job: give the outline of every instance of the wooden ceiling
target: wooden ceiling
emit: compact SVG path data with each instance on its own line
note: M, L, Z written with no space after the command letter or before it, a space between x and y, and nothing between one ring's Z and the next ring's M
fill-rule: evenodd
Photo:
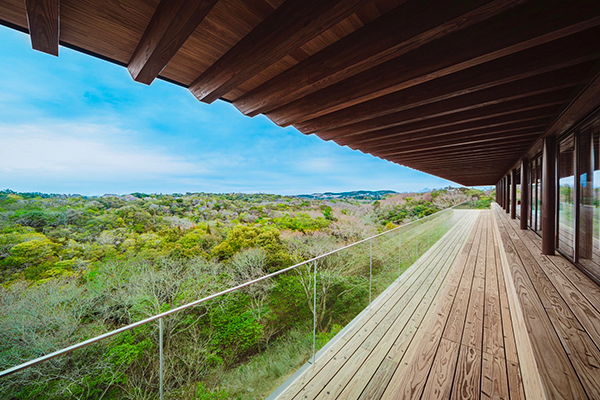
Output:
M210 103L220 98L233 103L244 115L264 114L280 126L294 125L300 131L469 186L495 184L544 134L559 134L600 103L600 1L594 0L459 0L49 0L0 0L0 23L30 33L33 48L57 56L60 44L127 66L134 80L150 85L157 77L189 88L200 101Z

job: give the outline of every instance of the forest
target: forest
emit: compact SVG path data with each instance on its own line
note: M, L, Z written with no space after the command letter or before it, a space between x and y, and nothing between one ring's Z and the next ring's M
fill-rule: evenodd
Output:
M450 228L448 213L436 212L465 202L475 208L488 208L494 194L467 188L447 188L421 193L390 194L377 201L350 198L321 200L266 194L210 194L206 193L105 195L96 197L0 191L0 371L81 341L174 308L413 221L436 214L401 231L401 249L398 234L384 235L316 262L318 273L315 285L312 263L164 318L165 399L230 399L264 398L311 357L313 342L313 322L317 327L317 348L321 347L368 305L370 296L376 296ZM157 399L158 387L158 323L144 325L1 379L0 397L8 399ZM372 271L372 295L368 276Z

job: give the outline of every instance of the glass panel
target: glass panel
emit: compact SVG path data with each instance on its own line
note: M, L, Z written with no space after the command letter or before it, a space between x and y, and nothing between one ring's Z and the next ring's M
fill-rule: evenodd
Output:
M528 224L529 228L534 229L535 225L533 208L535 207L536 202L535 179L535 160L532 160L530 164L528 169L529 177L529 191L530 195L528 219Z
M516 214L517 218L521 218L521 182L520 178L521 174L521 170L519 168L516 173Z
M541 182L541 167L542 157L539 156L531 161L529 168L530 196L529 219L529 227L533 230L539 233L541 230L541 189L542 191Z
M600 279L600 179L600 118L589 129L585 129L580 135L579 144L580 192L580 216L578 250L580 263L595 276Z
M574 136L571 135L560 142L559 147L558 172L559 184L558 227L558 248L570 257L574 258L574 252L573 248L575 227L575 203L574 180Z
M542 208L542 157L538 157L536 163L536 207L535 211L536 217L535 215L536 223L536 231L541 232L542 228L541 218Z

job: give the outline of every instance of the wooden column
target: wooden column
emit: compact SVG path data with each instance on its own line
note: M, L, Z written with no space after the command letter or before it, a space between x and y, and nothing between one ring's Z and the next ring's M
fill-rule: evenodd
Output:
M527 159L523 159L521 162L521 207L520 224L520 228L523 230L527 229L528 218L529 214L530 206L530 201L529 188L528 175L529 163Z
M542 253L548 255L555 255L555 242L556 214L555 210L556 202L555 154L556 146L556 141L554 137L545 137L543 144L542 171Z
M505 178L505 210L507 214L510 213L510 208L511 210L510 203L510 184L511 186L510 178L510 174L508 174Z
M516 175L516 169L511 170L511 187L510 185L511 196L510 215L511 219L516 219L516 211L517 205L516 192L516 180L517 182Z
M504 208L504 197L503 192L504 178L502 178L499 183L500 190L499 201L500 199L499 203L502 208Z

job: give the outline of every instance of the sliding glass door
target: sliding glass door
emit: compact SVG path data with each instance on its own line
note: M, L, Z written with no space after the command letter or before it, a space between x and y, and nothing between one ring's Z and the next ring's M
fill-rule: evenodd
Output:
M575 220L576 216L575 203L575 137L571 134L559 142L558 155L558 215L557 248L571 258L575 257L574 251L575 239Z
M541 185L542 181L541 171L542 167L542 158L541 155L531 160L529 168L530 196L530 203L528 220L528 224L531 229L537 233L541 233L541 209L542 189Z
M600 118L588 125L583 127L580 132L578 138L579 210L579 224L577 243L577 257L580 265L600 280L600 158Z

